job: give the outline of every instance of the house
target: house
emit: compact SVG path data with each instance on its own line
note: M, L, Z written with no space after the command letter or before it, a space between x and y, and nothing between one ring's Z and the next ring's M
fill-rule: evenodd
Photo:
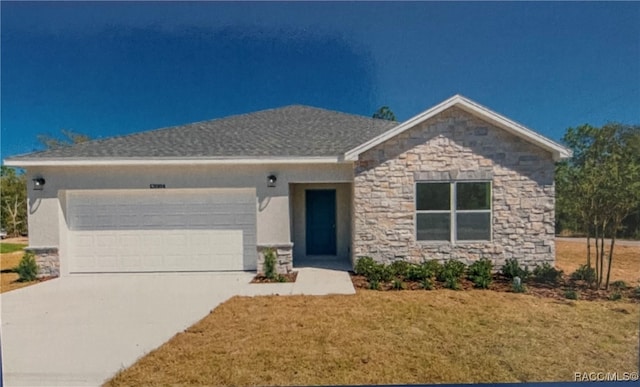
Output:
M276 250L279 272L306 262L346 260L352 264L359 256L370 256L379 261L441 259L459 259L468 263L485 256L499 266L507 258L518 258L522 264L554 262L554 162L570 156L569 150L545 137L458 94L401 124L304 106L292 106L83 143L10 158L4 164L26 168L29 184L29 248L36 253L43 275L101 272L229 271L261 269L266 248Z

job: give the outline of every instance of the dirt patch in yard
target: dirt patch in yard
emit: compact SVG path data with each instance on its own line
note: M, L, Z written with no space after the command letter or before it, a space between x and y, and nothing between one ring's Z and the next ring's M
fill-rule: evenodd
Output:
M616 245L614 249L613 263L611 273L611 281L621 280L632 286L636 286L640 285L640 247L634 246L621 246ZM581 265L586 264L587 244L573 241L556 241L556 267L562 270L567 274L571 274ZM595 248L592 241L592 265L594 261L594 252ZM608 244L605 244L605 251L608 252Z
M11 243L28 245L28 237L24 237L20 236L21 237L13 237L2 239L2 242L0 243Z
M252 279L251 283L290 283L295 282L297 278L298 272L292 272L290 273L277 275L275 278L269 278L263 275L257 275Z

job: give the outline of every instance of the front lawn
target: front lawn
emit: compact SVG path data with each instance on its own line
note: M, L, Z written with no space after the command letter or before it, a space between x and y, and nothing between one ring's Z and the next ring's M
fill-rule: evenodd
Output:
M202 320L109 381L108 386L161 385L271 385L496 382L519 381L572 381L575 372L626 372L638 370L638 317L640 306L632 303L558 300L534 297L530 295L477 290L459 291L444 290L387 292L360 290L355 296L334 296L316 297L302 296L236 297L223 304Z
M26 244L6 243L2 242L0 245L0 293L2 293L38 283L38 281L24 282L18 282L19 276L15 271L15 269L18 265L23 255L24 255L23 248L27 246Z

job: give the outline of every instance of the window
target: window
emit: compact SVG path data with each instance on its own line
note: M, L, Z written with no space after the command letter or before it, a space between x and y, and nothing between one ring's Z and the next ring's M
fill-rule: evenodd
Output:
M474 181L472 182L436 182L432 183L420 182L416 183L416 235L418 240L429 241L452 241L479 240L491 240L491 183L484 181Z

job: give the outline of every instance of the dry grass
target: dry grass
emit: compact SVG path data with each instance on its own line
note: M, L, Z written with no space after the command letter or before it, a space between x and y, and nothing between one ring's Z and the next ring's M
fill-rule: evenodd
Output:
M2 293L27 286L37 283L37 281L27 282L18 282L19 275L12 271L18 264L25 253L21 251L9 253L0 254L0 293Z
M614 247L613 265L611 271L611 281L622 280L631 285L636 286L640 285L640 247L624 246L619 245ZM571 274L581 265L586 264L586 243L560 241L556 241L556 266L567 274ZM592 263L594 259L593 254L594 249L592 245Z
M24 253L22 250L9 253L4 253L0 254L0 293L6 292L31 285L38 283L37 281L25 282L18 282L19 275L12 271L19 263ZM3 243L17 243L26 245L26 238L13 238L4 240Z
M109 381L108 386L162 385L293 385L537 381L571 381L575 371L629 371L638 369L638 305L612 302L563 302L518 294L476 290L461 292L440 290L394 292L360 291L354 296L235 297L222 305L202 320Z

